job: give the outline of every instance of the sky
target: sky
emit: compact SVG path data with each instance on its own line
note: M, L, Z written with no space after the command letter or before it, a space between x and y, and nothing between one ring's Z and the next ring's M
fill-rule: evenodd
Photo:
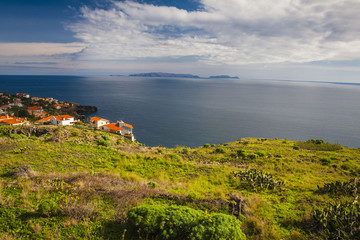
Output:
M0 74L57 75L107 75L114 74L123 75L146 72L165 72L194 74L204 77L212 75L230 75L242 78L345 82L360 82L360 0L220 0L86 0L0 0Z

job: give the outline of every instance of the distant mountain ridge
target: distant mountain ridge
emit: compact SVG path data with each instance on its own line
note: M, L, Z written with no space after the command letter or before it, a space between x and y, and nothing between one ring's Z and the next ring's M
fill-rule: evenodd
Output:
M239 79L239 77L238 76L234 76L232 77L228 75L218 75L214 76L211 76L208 78L213 79L225 78L228 79Z
M190 74L180 74L172 73L154 72L149 72L151 73L146 73L132 74L128 75L131 77L166 77L183 78L200 78L199 76Z

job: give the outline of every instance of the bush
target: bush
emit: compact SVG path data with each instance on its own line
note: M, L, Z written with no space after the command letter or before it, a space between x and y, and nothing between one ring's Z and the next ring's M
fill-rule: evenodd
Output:
M97 142L98 145L105 146L109 146L112 144L110 142L102 139L98 139Z
M241 185L246 188L253 191L257 192L263 190L273 190L278 187L285 185L285 181L280 181L276 179L270 174L262 172L261 170L251 169L252 170L248 170L240 172L235 172L233 173L235 177L239 177L241 181Z
M246 150L242 149L238 149L240 150L237 150L237 154L240 158L241 157L245 158L247 155L247 154Z
M54 201L50 199L46 199L41 202L38 207L38 213L49 216L51 215L55 215L58 211L59 209L58 204Z
M352 202L336 203L330 203L325 207L316 209L313 213L312 217L314 221L316 229L321 233L325 234L324 239L359 239L360 233L360 204L355 200Z
M304 142L297 142L297 144L299 147L300 148L309 150L324 151L332 151L341 150L342 148L342 146L336 143L337 144L328 143L321 139L312 139Z
M329 166L331 162L331 161L332 160L328 159L323 158L325 159L320 159L321 164L325 166Z
M350 170L351 168L352 167L348 164L342 164L341 167L343 170Z
M260 150L258 151L257 151L254 153L260 157L264 157L266 155L265 151Z
M150 181L149 183L148 181L148 186L151 188L155 188L159 185L157 183Z
M111 140L110 139L109 135L106 134L102 135L102 137L103 139L109 141L107 140Z
M9 138L14 139L25 139L28 137L26 135L22 134L11 134L10 133Z
M182 153L183 154L189 154L189 148L183 148Z
M182 206L139 206L128 211L127 217L127 225L130 231L136 234L141 238L150 239L197 239L201 240L216 239L246 239L240 228L240 222L235 217L223 214L216 213L208 214L202 211Z
M217 153L226 153L226 150L222 148L218 148L214 151Z
M355 196L360 192L360 182L356 179L351 179L350 181L344 182L338 181L324 184L324 185L321 189L318 185L318 192L321 193L327 193L335 195Z
M253 153L251 154L246 155L251 159L255 159L258 158L258 155Z

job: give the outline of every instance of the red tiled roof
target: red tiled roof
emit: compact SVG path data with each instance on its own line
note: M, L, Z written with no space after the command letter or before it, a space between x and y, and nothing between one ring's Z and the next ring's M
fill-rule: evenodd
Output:
M30 111L36 111L39 110L37 111L42 110L42 107L40 106L31 106L33 107L27 107L29 108L26 110Z
M95 121L96 122L102 119L104 119L96 116L93 117L89 120L92 122Z
M73 116L67 115L61 115L59 116L52 116L54 117L58 120L69 120L71 118L75 118Z
M4 105L0 107L0 108L4 108L2 109L6 108L10 108L12 107L8 105Z
M118 125L117 127L115 123L110 123L112 124L103 125L109 128L111 130L116 131L123 130L123 128L119 128Z
M129 128L133 129L133 126L129 124L125 123L124 124L125 127L129 127Z
M40 123L41 123L50 121L53 116L53 115L46 117L41 119L35 122Z

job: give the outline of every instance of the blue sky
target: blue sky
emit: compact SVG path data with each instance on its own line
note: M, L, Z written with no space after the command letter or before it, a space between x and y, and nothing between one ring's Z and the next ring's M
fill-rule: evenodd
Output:
M64 0L0 0L0 74L49 74L94 75L125 74L155 71L196 74L201 76L218 75L236 75L242 78L285 79L316 81L360 82L360 24L360 0L281 0L277 1L259 0L141 0L134 1Z

